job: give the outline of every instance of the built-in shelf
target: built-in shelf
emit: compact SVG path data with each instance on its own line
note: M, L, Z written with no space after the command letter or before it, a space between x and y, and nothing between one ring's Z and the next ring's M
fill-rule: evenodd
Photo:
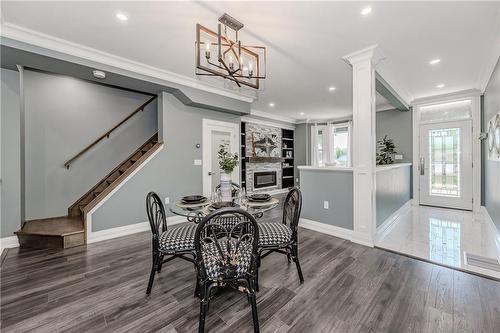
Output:
M284 166L282 164L282 188L284 189L289 188L294 186L294 157L286 157L291 151L294 156L294 131L287 129L282 129L282 158L290 165Z

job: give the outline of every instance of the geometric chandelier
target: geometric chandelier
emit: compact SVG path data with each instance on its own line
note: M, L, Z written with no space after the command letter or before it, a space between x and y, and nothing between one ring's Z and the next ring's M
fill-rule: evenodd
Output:
M226 13L219 18L218 30L215 32L199 24L196 27L196 75L219 76L232 81L236 83L239 88L243 85L259 89L259 79L266 79L266 48L261 46L243 45L238 38L238 32L244 25Z

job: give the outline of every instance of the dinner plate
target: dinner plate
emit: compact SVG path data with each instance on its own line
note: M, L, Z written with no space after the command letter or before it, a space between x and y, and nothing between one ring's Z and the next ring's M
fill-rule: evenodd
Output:
M249 201L258 202L266 202L270 200L271 198L272 197L268 194L253 194L247 197Z
M207 200L207 198L203 196L199 195L190 195L182 198L181 200L183 203L190 204L201 203Z
M233 202L218 202L211 204L208 208L211 210L216 210L229 207L236 208L240 207L239 206L237 203Z

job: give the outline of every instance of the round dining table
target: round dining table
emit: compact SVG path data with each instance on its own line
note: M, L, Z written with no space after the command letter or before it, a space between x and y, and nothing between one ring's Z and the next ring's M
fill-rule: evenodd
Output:
M186 217L189 222L199 223L204 217L216 210L218 210L213 207L214 201L210 200L206 200L204 203L188 204L179 201L170 206L170 211L177 215ZM279 205L279 200L272 197L269 201L261 202L255 202L251 201L246 198L239 198L234 201L235 206L232 208L239 208L248 212L257 219L262 217L265 212L275 208Z

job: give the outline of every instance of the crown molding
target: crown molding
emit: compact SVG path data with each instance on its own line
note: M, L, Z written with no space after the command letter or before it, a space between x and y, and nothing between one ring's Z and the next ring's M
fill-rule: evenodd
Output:
M499 10L497 23L498 25L496 43L495 41L493 51L489 59L484 63L483 68L478 79L477 83L477 87L480 91L484 93L485 91L497 64L500 58L500 8Z
M375 44L363 49L353 52L342 57L343 60L350 65L358 63L362 61L371 60L375 66L385 59L385 57L381 51L377 44Z
M262 111L252 109L250 113L250 115L270 119L287 123L294 124L297 122L297 119L292 117L284 116Z
M2 37L33 46L57 52L74 58L78 58L113 67L154 78L189 87L250 103L256 100L256 97L228 90L208 84L187 76L182 75L112 54L46 34L7 22L3 22L0 34ZM37 50L38 52L28 49L25 50L42 54L43 50ZM17 45L8 45L17 48L24 48ZM53 53L47 56L56 57ZM2 40L2 44L7 44L6 41Z
M451 93L436 95L420 98L414 99L411 104L413 106L427 104L439 103L440 102L461 99L480 95L484 92L478 89L467 89L469 90L464 90Z

